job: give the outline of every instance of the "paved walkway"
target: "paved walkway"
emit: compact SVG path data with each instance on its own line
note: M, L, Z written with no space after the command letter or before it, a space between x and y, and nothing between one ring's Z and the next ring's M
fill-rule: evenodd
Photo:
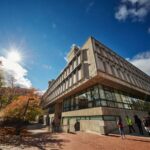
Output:
M72 134L64 134L60 135L60 139L61 138L68 140L66 139L71 139L69 143L64 146L64 149L67 150L104 150L146 150L150 149L150 140L149 138L141 137L128 136L123 140L117 135L112 135L108 136L98 135L90 133L82 133L80 132L74 135Z
M5 143L1 143L0 145L0 149L3 150L23 150L21 149L28 150L78 150L126 150L146 150L150 149L150 137L143 137L129 136L129 135L123 140L117 135L113 134L109 136L104 136L96 134L90 133L77 132L77 133L53 133L48 132L48 128L42 128L44 127L39 125L35 125L33 126L28 126L28 131L30 131L30 134L26 135L25 136L21 138L17 137L18 136L14 137L12 141L10 140Z

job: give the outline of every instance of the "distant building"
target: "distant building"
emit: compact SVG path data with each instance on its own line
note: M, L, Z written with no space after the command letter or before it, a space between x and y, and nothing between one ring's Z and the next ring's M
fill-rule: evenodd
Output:
M110 132L116 128L116 120L120 115L124 118L127 114L132 117L135 114L142 118L147 112L145 111L150 110L150 77L123 58L104 45L98 41L91 37L90 37L82 47L73 46L68 56L68 64L57 78L55 81L51 82L47 90L43 96L42 107L47 110L51 120L54 119L58 123L59 123L63 131L74 131L74 125L77 119L80 123L80 130L84 131L88 130L98 132L104 134Z

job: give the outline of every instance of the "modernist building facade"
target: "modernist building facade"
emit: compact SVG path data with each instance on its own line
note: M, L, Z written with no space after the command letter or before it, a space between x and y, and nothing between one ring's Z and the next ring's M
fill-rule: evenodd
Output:
M150 77L121 57L113 51L92 37L91 36L81 48L74 46L71 50L68 55L68 64L57 78L56 80L49 82L49 86L47 90L43 96L42 106L47 110L47 114L50 116L50 120L54 119L56 123L60 124L62 130L67 131L74 131L74 125L77 119L80 121L80 131L91 131L98 132L104 134L110 132L116 128L116 120L118 116L122 116L123 118L128 114L131 118L135 114L142 118L147 113L146 110L150 109Z

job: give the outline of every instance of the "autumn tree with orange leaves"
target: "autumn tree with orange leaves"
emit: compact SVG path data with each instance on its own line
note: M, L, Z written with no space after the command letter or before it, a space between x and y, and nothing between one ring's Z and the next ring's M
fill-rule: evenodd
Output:
M34 118L38 115L42 115L42 110L40 106L40 96L36 94L35 95L35 90L32 89L28 94L21 96L19 96L9 104L2 110L2 116L7 118L7 117L12 118L25 119L23 120L32 121L36 119Z

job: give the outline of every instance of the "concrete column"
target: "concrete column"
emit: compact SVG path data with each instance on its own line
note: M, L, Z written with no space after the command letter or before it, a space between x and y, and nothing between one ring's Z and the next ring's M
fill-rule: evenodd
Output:
M61 122L62 108L62 103L56 103L55 106L55 114L54 118L56 126L60 129Z
M47 118L46 120L47 116L48 115L44 115L43 118L43 125L46 125L47 120L46 122Z

